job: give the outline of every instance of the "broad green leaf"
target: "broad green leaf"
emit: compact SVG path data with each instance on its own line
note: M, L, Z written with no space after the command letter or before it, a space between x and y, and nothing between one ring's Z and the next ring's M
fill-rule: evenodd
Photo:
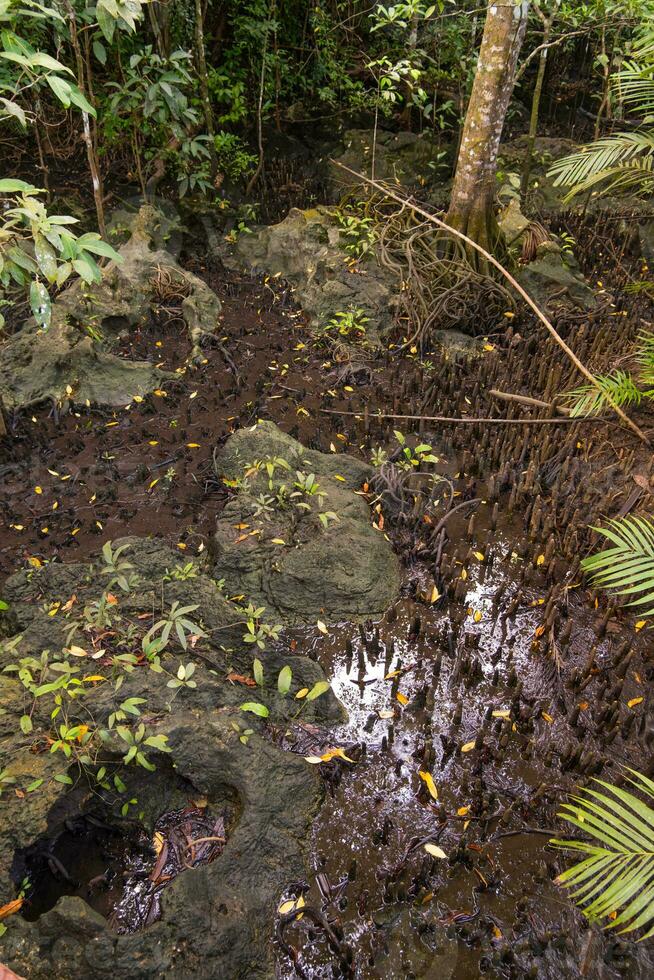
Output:
M246 702L240 706L240 710L250 712L262 718L267 718L269 715L269 709L263 704L256 702Z
M76 85L71 85L70 98L71 102L83 111L94 117L96 116L96 110L88 101L84 95Z
M44 329L48 327L50 323L51 313L51 302L49 294L45 286L36 279L31 283L29 296L31 309L36 320L40 327Z
M292 678L292 669L287 665L281 669L278 678L278 690L282 695L286 695L290 689Z
M93 51L97 59L103 66L106 64L107 56L107 52L105 47L100 41L96 40L93 43Z
M71 95L72 91L70 83L56 75L47 75L46 81L56 96L66 109L71 106Z
M43 189L37 188L33 185L21 180L12 178L0 179L0 193L30 192L32 193L39 192Z

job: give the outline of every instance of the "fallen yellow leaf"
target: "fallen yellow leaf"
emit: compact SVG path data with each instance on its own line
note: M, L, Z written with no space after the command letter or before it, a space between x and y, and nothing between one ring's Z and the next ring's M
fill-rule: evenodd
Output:
M434 800L438 800L438 792L432 776L429 772L420 770L418 774L425 784L431 796Z

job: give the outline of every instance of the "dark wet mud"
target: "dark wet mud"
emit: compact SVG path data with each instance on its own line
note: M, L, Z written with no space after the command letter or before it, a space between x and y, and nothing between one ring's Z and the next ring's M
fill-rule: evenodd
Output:
M351 952L352 976L363 978L509 976L646 976L650 962L645 950L615 938L606 940L590 930L553 880L569 860L548 846L549 837L562 835L557 806L589 774L611 778L620 763L637 766L643 747L624 737L644 727L643 699L648 700L646 672L629 666L638 653L647 656L646 643L633 640L632 627L612 620L605 631L593 596L572 581L564 599L573 629L562 660L547 649L542 623L548 587L543 563L520 554L531 550L521 517L501 516L495 533L490 528L493 507L485 502L477 512L476 530L469 536L466 520L451 519L449 555L458 572L454 601L405 599L381 621L306 639L306 651L321 663L349 714L349 722L332 734L354 762L325 762L331 792L316 823L313 841L314 879L289 892L340 925L342 948ZM311 978L343 976L343 965L321 929L303 919L286 927L280 947L279 976L290 979L298 968ZM619 697L624 720L607 753L602 691L625 652L629 646ZM569 684L574 671L587 672L590 649L593 653L593 667L581 685ZM407 572L407 592L416 588L425 568ZM433 799L420 773L432 775L438 799ZM526 564L532 567L528 588L519 580ZM427 851L435 843L446 857L434 858Z
M161 914L161 894L167 884L180 874L217 859L226 843L228 812L218 814L206 806L206 800L198 800L176 810L164 812L157 820L150 836L137 821L111 822L88 813L65 821L63 829L56 837L41 841L16 856L12 873L18 882L27 879L30 883L21 913L28 921L34 921L54 907L62 895L78 896L105 918L116 933L136 932L157 921Z
M162 535L187 560L204 552L228 495L215 479L211 456L232 430L266 416L313 448L370 458L373 447L395 448L394 427L430 442L440 462L427 470L448 480L426 511L421 505L411 517L367 487L379 534L388 534L405 562L402 598L379 622L287 629L278 648L318 660L350 718L335 729L297 723L269 731L270 739L313 762L324 779L326 798L312 830L310 875L287 883L272 932L279 979L377 978L566 977L651 977L654 965L647 947L589 926L554 880L571 858L548 846L549 837L566 833L557 808L576 785L593 777L616 780L625 764L650 773L653 747L650 719L651 645L648 633L584 585L577 568L592 542L586 525L626 507L651 510L650 458L613 424L532 426L517 423L524 410L509 406L510 426L458 425L373 418L376 410L401 413L417 402L428 415L493 417L501 412L486 392L491 387L543 392L546 398L570 380L557 349L534 339L525 323L489 341L483 361L440 362L441 351L427 352L423 366L412 353L359 351L367 370L350 373L313 341L284 284L225 277L216 287L224 306L223 346L207 346L205 366L124 412L51 417L46 410L16 420L3 460L1 563L6 574L21 560L75 560L97 551L99 542L125 534ZM205 817L183 807L172 810L158 829L164 845L139 831L119 837L102 829L59 837L50 854L69 870L70 882L43 856L26 916L36 919L63 894L78 894L120 931L143 928L156 919L163 879L220 856L221 841L205 842L193 857L192 839L223 836L218 812ZM133 339L129 356L160 356L167 370L182 366L186 351L172 316L165 315ZM568 322L579 353L597 362L636 332L638 318L600 321L596 331ZM343 753L317 763L334 748Z

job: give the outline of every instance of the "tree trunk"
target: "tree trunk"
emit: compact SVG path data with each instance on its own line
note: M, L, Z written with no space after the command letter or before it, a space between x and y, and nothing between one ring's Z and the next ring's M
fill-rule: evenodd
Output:
M86 149L87 157L92 183L99 232L104 238L106 234L102 177L91 124L89 112L81 110L83 127L82 136ZM76 63L77 75L77 83L80 90L90 103L93 104L93 92L87 84L84 59L80 44L75 10L70 0L66 0L66 10L69 22L71 41Z
M214 177L217 169L216 152L214 141L215 130L209 89L204 40L204 13L201 0L195 0L195 55L196 65L199 81L200 94L207 133L210 138L209 148L213 173Z
M167 59L170 54L171 45L170 32L170 16L171 12L170 5L167 0L152 0L147 6L151 27L156 41L158 54L164 59Z
M488 7L477 67L465 120L447 219L447 223L457 230L461 231L488 250L493 251L501 245L501 237L494 213L495 181L498 151L506 114L513 89L517 59L525 32L529 5L528 1L492 3ZM474 252L471 258L478 265Z
M528 190L535 143L538 127L540 103L547 64L548 48L544 47L540 52L537 75L533 93L527 147L521 178L521 200L525 200ZM551 20L547 20L544 29L542 43L548 45L551 29Z

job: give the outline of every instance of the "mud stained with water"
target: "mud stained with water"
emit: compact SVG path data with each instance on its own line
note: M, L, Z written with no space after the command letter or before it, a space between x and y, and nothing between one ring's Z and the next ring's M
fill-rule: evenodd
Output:
M327 795L313 827L310 872L305 880L290 880L278 903L302 897L313 913L279 917L271 935L281 980L352 977L369 980L493 977L587 977L608 980L654 976L654 965L645 946L590 928L554 879L573 859L547 846L550 835L567 833L556 811L575 786L595 776L615 780L623 763L644 770L654 748L648 715L652 670L646 633L634 633L632 620L582 586L577 560L589 544L585 527L629 500L640 459L623 432L603 426L594 445L588 429L509 426L432 426L374 418L375 411L401 412L414 403L430 414L497 416L484 391L491 386L543 391L555 373L563 385L558 353L514 321L527 337L503 335L481 363L420 362L393 352L365 352L365 370L351 374L311 337L286 285L227 276L213 268L209 276L224 305L224 349L208 345L203 368L125 411L49 416L47 408L17 419L2 467L0 570L7 573L22 559L71 561L97 552L102 541L128 534L161 536L179 550L180 562L205 554L229 493L216 477L211 459L231 432L266 416L311 448L369 459L374 446L394 447L394 425L432 441L457 501L481 499L447 519L447 540L439 545L429 527L397 522L390 507L373 514L378 534L388 534L404 559L403 597L379 622L287 629L271 654L315 657L350 715L346 725L269 725L272 740L303 757L343 752L318 766ZM109 919L125 915L134 927L152 922L149 879L159 861L151 836L118 841L98 840L83 849L72 839L58 856L81 888L57 881L44 888L43 910L63 894L78 894ZM169 371L180 366L189 349L173 315L165 312L126 340L122 354L162 361ZM581 357L596 349L595 333L580 328L573 338ZM449 505L445 495L431 517L437 523ZM116 880L91 885L109 866Z
M414 596L428 579L427 569L416 564L406 570L405 597L382 621L359 627L346 624L326 637L309 638L306 651L320 662L349 714L349 722L333 732L334 745L343 745L352 765L339 759L322 765L331 790L314 826L312 879L287 893L322 911L332 926L340 927L341 949L336 950L316 923L298 920L284 928L278 963L279 978L353 976L367 980L393 980L410 977L467 980L482 973L497 977L647 976L651 963L644 949L616 938L598 939L553 880L571 859L547 846L549 838L563 833L556 808L579 781L579 770L601 773L601 700L596 694L624 639L634 635L615 622L598 640L597 611L590 595L571 582L566 599L573 630L564 665L553 658L541 627L548 586L518 517L501 516L497 531L491 531L490 504L480 505L474 535L468 535L466 519L450 519L451 552L459 569L458 601L422 602ZM590 649L596 666L582 690L572 688L563 676L587 666ZM643 693L643 676L629 671L621 697L624 702ZM621 740L612 757L637 766L637 748ZM420 772L432 775L438 799L433 799ZM533 566L528 588L522 580L525 562ZM446 857L432 857L424 845L437 845ZM345 965L349 946L352 967ZM521 592L520 608L512 601Z
M190 803L184 807L163 813L156 822L151 838L136 822L108 823L87 814L65 822L64 828L55 838L38 842L16 857L13 873L17 880L27 876L31 886L20 914L30 922L52 909L63 894L79 896L104 917L116 933L136 932L155 922L161 916L161 892L179 874L215 860L221 853L227 838L225 814L218 815L204 807Z

